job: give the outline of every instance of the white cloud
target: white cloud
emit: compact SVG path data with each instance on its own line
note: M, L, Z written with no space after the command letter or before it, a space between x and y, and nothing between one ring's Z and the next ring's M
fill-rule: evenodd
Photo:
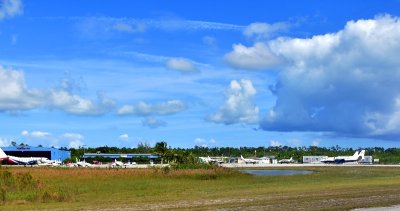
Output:
M208 147L216 144L217 143L215 139L213 139L213 138L209 140L202 138L196 138L194 141L195 145L197 146Z
M161 120L159 120L154 117L148 117L143 120L142 121L142 125L153 129L164 126L166 126L167 123Z
M275 140L271 140L270 142L270 146L275 147L282 146L282 145L279 141Z
M311 146L319 146L321 142L321 140L319 139L315 139L317 140L313 140Z
M21 137L25 138L25 144L28 144L32 146L37 145L48 146L46 147L58 146L59 142L59 139L51 133L42 131L34 131L30 132L26 130L25 130L21 132Z
M186 107L184 103L178 100L172 100L158 104L148 104L144 102L140 102L136 105L135 106L129 105L125 105L120 108L117 113L120 115L132 115L130 114L137 115L147 116L152 115L169 115L177 113L182 111L186 109Z
M374 19L353 21L349 21L343 29L335 33L314 36L306 39L294 38L279 38L264 44L265 48L258 50L271 53L283 61L276 86L271 88L277 99L275 106L268 112L261 126L266 130L287 131L327 131L348 136L365 137L400 137L400 61L398 57L400 53L400 21L398 17L380 16Z
M232 124L239 123L254 124L258 123L259 116L259 108L251 101L256 94L256 90L253 86L252 81L243 79L239 81L234 80L230 82L230 86L226 93L226 100L223 106L215 113L208 117L208 120L217 123Z
M59 109L75 115L100 115L109 112L113 108L115 103L114 100L108 98L103 95L99 94L97 102L87 99L75 94L73 94L65 90L59 89L53 89L50 92L49 100L50 98L50 107Z
M62 138L68 141L69 142L68 147L70 148L74 148L76 149L80 147L83 147L84 144L83 139L84 141L84 136L80 134L74 133L66 133L62 135Z
M15 17L13 16L21 15L23 12L23 6L21 1L19 0L3 0L0 5L0 20L10 17Z
M32 89L28 89L25 80L24 74L22 71L18 71L10 68L7 69L0 66L0 82L1 86L0 93L0 111L15 110L26 110L31 109L37 107L41 105L44 98L43 93L38 90Z
M269 38L276 33L280 31L284 31L288 29L289 27L288 23L283 23L283 22L271 24L265 23L255 22L257 23L253 23L246 27L243 33L248 37L254 37L257 39L265 39Z
M26 130L25 130L21 132L21 136L23 136L27 138L34 139L47 139L52 138L52 134L48 132L38 131L34 131L30 132Z
M56 89L56 88L44 90L31 89L26 85L24 73L20 71L9 68L7 69L0 66L0 83L2 87L0 90L0 111L4 111L8 112L33 109L46 107L52 109L59 109L66 112L77 115L99 115L108 112L113 108L115 103L112 99L108 98L102 94L98 94L98 99L95 101L84 98L82 96L72 93L73 88L71 88L71 83L66 87L64 80L61 88Z
M132 33L135 32L144 32L147 30L174 31L216 31L214 30L223 31L242 31L245 27L245 26L230 24L202 21L197 21L187 20L171 17L163 17L159 19L145 19L123 18L101 17L81 17L65 18L61 17L58 19L65 19L77 21L77 26L83 35L90 38L97 39L100 37L108 37L116 31Z
M4 147L12 145L11 144L11 142L12 140L0 137L0 147Z
M271 51L269 46L261 42L257 42L253 47L247 47L241 44L234 44L232 52L228 53L224 56L224 60L230 65L235 68L241 69L260 70L275 67L282 62L280 58Z
M129 139L129 135L127 134L122 134L119 136L119 140L124 141L128 141Z
M198 71L196 70L198 69L194 66L193 62L187 59L181 58L170 58L166 63L167 68L179 71L183 73L190 73Z

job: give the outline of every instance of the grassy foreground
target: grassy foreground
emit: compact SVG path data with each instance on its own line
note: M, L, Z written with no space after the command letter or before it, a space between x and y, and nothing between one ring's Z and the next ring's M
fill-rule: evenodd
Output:
M386 167L310 167L301 169L312 170L314 174L306 175L256 177L239 173L235 170L218 168L205 170L172 170L150 169L94 169L74 168L70 169L54 168L3 168L0 172L0 210L44 210L103 209L130 209L135 210L146 209L180 209L201 210L222 208L233 209L275 210L346 210L359 207L383 206L400 204L400 168Z

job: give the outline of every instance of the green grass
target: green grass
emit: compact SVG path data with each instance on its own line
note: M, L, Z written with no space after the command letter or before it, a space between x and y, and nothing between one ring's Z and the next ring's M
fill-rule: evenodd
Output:
M0 210L49 209L66 209L64 210L91 208L95 209L99 208L166 209L192 209L241 208L251 208L259 210L291 210L295 209L318 210L345 210L360 207L382 206L400 204L400 168L386 167L311 167L302 169L315 171L309 175L256 177L249 175L242 174L234 170L216 168L212 169L182 170L130 169L82 169L78 168L70 169L44 168L17 168L1 169L0 173L5 170L14 175L28 174L47 191L47 195L42 191L36 199L26 200L20 190L13 193L7 192L5 204L0 205ZM50 196L46 201L45 196ZM35 186L30 191L34 190Z

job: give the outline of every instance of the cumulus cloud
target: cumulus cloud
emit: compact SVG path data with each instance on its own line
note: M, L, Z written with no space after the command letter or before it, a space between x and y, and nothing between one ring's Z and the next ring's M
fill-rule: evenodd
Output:
M124 141L128 141L129 139L129 135L127 134L122 134L119 136L119 140Z
M284 31L288 29L289 28L289 24L281 22L272 24L256 22L257 23L253 23L246 27L243 33L245 36L250 37L254 37L257 39L265 39L269 38L279 31Z
M143 116L156 115L169 115L177 113L182 111L186 109L186 105L181 101L177 100L172 100L158 104L149 104L141 101L137 105L131 106L133 105L125 105L120 108L117 113L120 115L139 115Z
M256 94L256 90L250 80L241 79L240 81L232 80L228 89L226 92L226 100L223 106L215 113L209 116L207 120L217 123L232 124L239 123L254 124L258 123L259 119L259 108L251 101Z
M275 140L271 140L270 142L270 146L274 147L278 147L283 145L279 142L280 141Z
M59 138L48 132L40 131L32 131L30 132L26 130L25 130L21 132L21 138L22 136L25 140L27 144L32 145L39 145L51 147L52 146L58 146L59 142Z
M400 53L400 22L399 18L386 15L367 20L349 21L343 29L335 33L314 36L306 39L294 38L279 38L265 43L263 48L259 48L258 51L264 51L277 57L283 62L276 85L269 87L277 98L275 105L267 114L262 122L261 127L266 130L283 131L326 131L348 136L365 137L400 137L400 61L398 57ZM255 59L259 58L256 54Z
M23 12L23 6L21 0L3 0L0 4L0 20L7 18L12 17L19 15L21 15Z
M311 146L319 146L321 142L321 140L319 139L315 139L314 141L313 139Z
M40 106L43 102L44 96L42 92L38 90L28 88L25 82L25 77L23 72L9 68L5 68L0 65L0 82L1 86L0 93L0 111L19 110L28 110Z
M142 121L142 125L146 127L148 127L154 129L159 127L166 126L167 123L161 120L159 120L154 117L148 117L143 120Z
M4 147L12 145L11 144L11 142L12 140L1 137L0 138L0 147Z
M234 44L232 52L228 53L224 56L224 60L231 66L238 69L260 70L275 67L281 63L281 58L272 52L269 46L261 42L257 42L253 47L247 47L241 44Z
M66 133L62 135L62 139L64 139L68 141L69 142L68 145L69 148L74 148L76 149L83 146L84 144L83 139L84 141L84 136L80 134L76 133Z
M72 114L79 115L100 115L108 112L114 107L115 101L101 94L98 95L97 102L92 100L86 99L76 94L71 93L66 90L60 89L54 89L49 92L50 107L62 110Z
M166 63L167 68L174 70L176 70L183 73L187 73L196 72L197 70L197 69L193 63L193 62L187 59L181 58L170 58L172 59L168 59Z
M87 99L77 94L74 94L70 83L67 87L68 83L64 80L60 88L54 88L41 90L30 88L26 85L24 72L0 66L0 83L2 87L0 90L0 111L7 112L27 110L46 107L52 109L58 109L76 115L99 115L110 111L114 106L115 102L101 93L98 94L97 101Z
M194 142L196 146L209 147L211 145L215 145L217 143L215 139L212 139L214 138L208 140L203 138L196 138L194 141Z

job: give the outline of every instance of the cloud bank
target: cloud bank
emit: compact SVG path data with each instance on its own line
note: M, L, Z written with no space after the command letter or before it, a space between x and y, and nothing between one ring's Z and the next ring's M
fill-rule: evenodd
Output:
M97 101L88 99L72 92L70 87L53 88L49 89L41 90L30 88L26 85L24 72L0 66L0 83L2 87L0 90L0 112L11 112L41 108L57 109L75 115L100 115L108 112L113 109L115 102L111 99L100 93L97 97Z
M262 68L280 68L277 83L270 88L277 98L276 103L262 120L261 127L266 130L281 131L326 131L339 135L361 137L400 137L400 60L398 56L400 52L400 18L386 15L366 20L349 21L342 30L334 33L314 36L306 39L294 38L278 38L264 43L258 42L252 47L237 46L225 56L227 60L231 65L249 69ZM234 61L231 57L237 59L242 58L243 61ZM254 63L248 62L254 59Z

